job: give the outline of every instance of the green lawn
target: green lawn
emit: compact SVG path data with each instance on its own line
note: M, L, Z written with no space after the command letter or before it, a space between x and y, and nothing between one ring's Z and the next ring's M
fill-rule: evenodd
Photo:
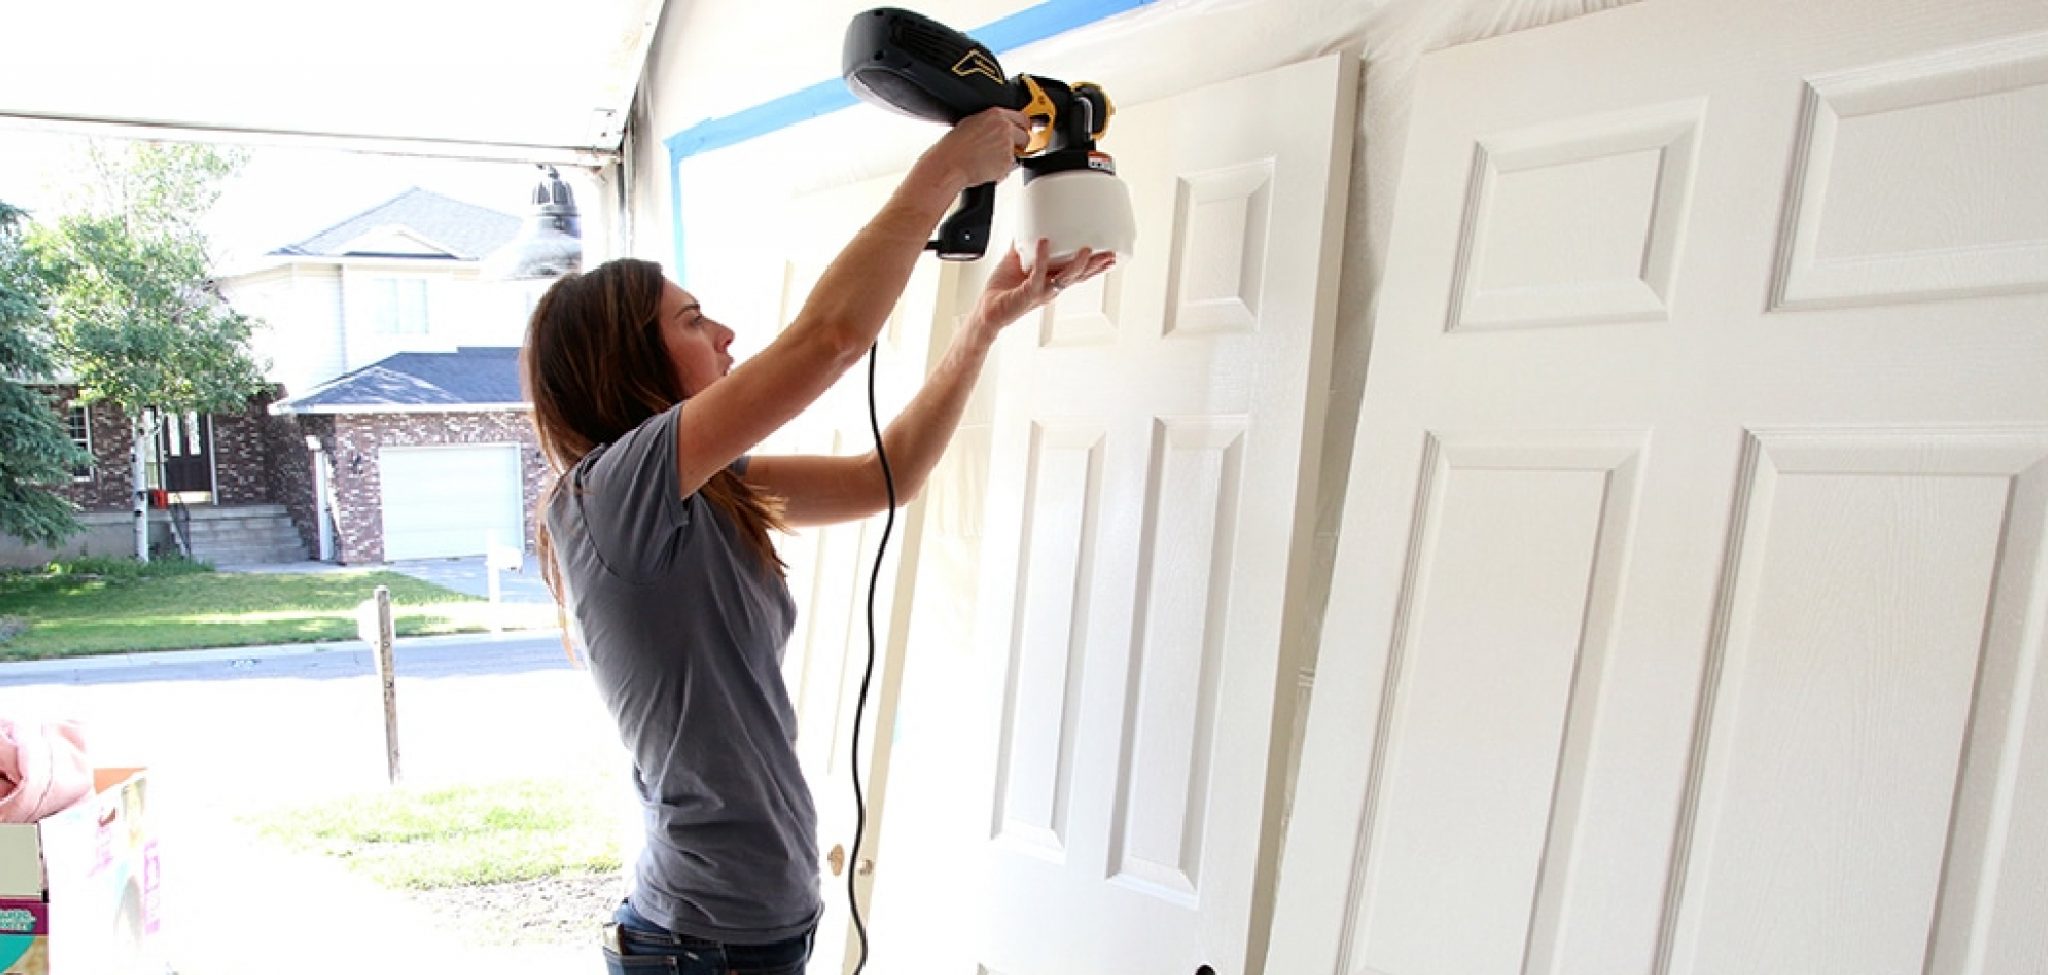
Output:
M620 870L618 799L625 795L622 783L592 775L587 783L525 780L422 790L407 787L267 813L250 820L262 834L291 848L337 857L386 887L417 890L480 884L506 883L562 875L597 875Z
M356 609L380 584L390 588L398 636L484 631L491 622L488 602L395 572L359 570L301 574L215 573L203 566L175 563L141 565L113 560L95 560L32 571L0 574L0 661L53 658L114 652L344 640L356 638ZM499 622L508 629L555 626L552 606L501 605Z

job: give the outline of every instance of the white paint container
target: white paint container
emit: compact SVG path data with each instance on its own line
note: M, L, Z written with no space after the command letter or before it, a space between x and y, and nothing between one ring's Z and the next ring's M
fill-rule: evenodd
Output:
M1024 185L1016 238L1018 251L1027 257L1034 253L1036 240L1043 238L1050 242L1050 257L1055 262L1066 260L1085 246L1096 253L1114 251L1121 262L1134 254L1136 227L1128 187L1113 174L1090 169L1078 169L1039 176Z

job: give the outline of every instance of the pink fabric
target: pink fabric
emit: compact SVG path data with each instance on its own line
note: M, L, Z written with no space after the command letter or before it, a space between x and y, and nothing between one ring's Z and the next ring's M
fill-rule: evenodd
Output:
M31 823L67 809L93 793L92 768L85 754L83 727L73 720L30 722L0 717L0 823Z

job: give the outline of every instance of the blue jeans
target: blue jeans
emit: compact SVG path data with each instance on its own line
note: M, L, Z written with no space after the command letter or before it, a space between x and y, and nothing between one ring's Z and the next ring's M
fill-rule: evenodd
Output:
M783 941L766 945L732 945L668 932L639 914L626 902L622 902L607 930L603 950L610 975L631 975L635 973L668 973L672 975L801 975L811 953L814 931Z

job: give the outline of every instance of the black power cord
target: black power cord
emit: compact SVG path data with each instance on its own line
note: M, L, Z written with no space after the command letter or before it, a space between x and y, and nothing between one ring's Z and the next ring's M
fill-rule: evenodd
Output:
M877 655L876 604L884 557L894 526L897 498L892 472L885 452L876 395L876 379L879 351L878 343L870 349L868 380L868 400L871 429L886 491L887 503L885 523L872 570L867 605L868 652L855 709L850 762L856 811L856 826L847 874L847 892L851 920L857 935L859 950L853 975L861 975L869 954L868 934L859 908L858 881L860 874L860 852L866 825L867 811L860 769L862 724Z

